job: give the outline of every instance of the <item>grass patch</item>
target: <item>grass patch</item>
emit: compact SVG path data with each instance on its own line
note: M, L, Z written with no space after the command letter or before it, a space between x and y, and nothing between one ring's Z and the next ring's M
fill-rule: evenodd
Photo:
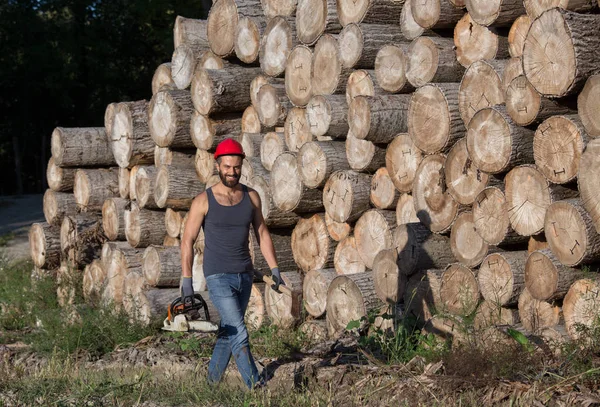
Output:
M15 234L12 232L10 232L6 234L0 236L0 247L5 247L15 238Z

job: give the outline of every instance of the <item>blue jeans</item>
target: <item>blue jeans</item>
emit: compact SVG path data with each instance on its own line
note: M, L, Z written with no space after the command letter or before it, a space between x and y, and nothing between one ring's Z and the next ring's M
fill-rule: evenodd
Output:
M251 389L259 380L259 374L254 360L250 351L249 337L244 320L244 316L250 297L253 280L253 273L245 273L237 274L222 273L210 275L206 278L210 298L220 314L220 327L217 339L209 365L208 372L208 383L216 383L220 381L226 369L232 354L242 377L247 386Z

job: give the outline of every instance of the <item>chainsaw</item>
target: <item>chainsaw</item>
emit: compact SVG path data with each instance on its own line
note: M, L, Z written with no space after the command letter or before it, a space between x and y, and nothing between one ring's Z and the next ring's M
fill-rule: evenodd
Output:
M178 297L169 305L167 318L164 320L162 329L166 331L179 332L185 332L192 331L212 333L217 332L219 327L214 323L210 321L210 316L207 304L200 294L196 293L193 297L189 297L184 300L182 297Z

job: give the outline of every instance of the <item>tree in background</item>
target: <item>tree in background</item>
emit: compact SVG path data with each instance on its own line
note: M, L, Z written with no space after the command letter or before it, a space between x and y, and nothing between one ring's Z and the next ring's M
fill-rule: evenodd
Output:
M110 102L151 99L151 80L156 67L171 58L173 50L172 29L177 15L193 18L206 18L210 4L210 0L38 0L6 0L0 4L0 158L0 195L43 192L46 187L45 170L50 154L50 137L54 127L82 127L103 126L104 110Z

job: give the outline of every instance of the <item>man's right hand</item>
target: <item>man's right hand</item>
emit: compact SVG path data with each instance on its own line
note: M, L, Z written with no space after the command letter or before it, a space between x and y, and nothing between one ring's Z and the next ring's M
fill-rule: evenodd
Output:
M193 301L194 293L192 277L182 277L181 296L184 304L188 302L188 301L192 302Z

